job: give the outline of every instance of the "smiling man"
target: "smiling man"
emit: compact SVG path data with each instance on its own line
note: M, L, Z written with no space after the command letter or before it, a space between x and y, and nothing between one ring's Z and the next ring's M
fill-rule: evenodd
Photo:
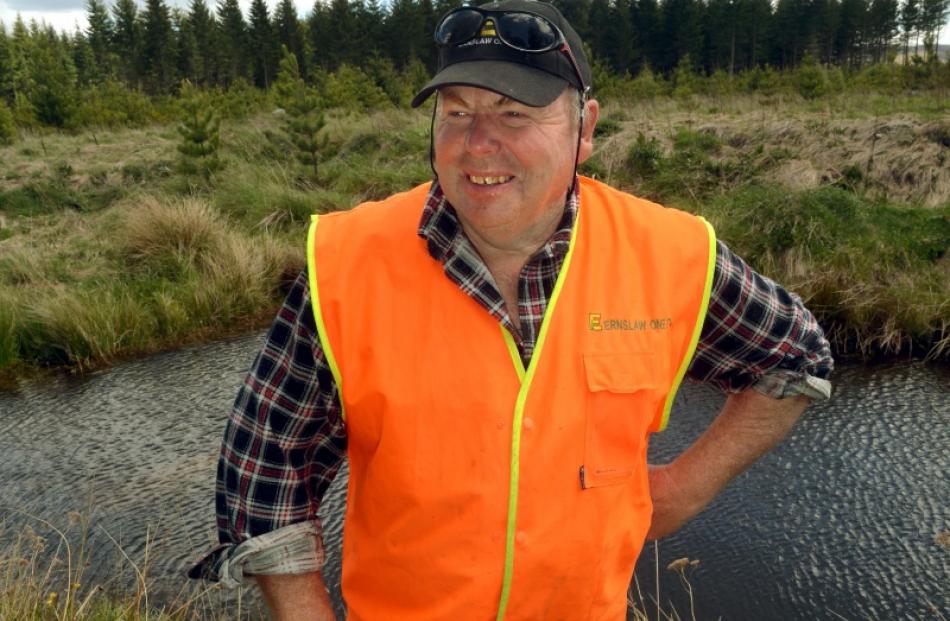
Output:
M350 620L623 620L627 588L644 540L669 534L702 510L726 484L786 435L810 399L828 398L832 363L823 333L798 298L753 271L718 241L707 222L577 176L577 165L590 157L600 107L590 96L590 69L579 37L554 7L530 0L509 0L448 13L436 28L440 70L412 102L416 107L435 94L432 147L433 182L383 200L314 220L308 241L309 266L289 295L238 396L225 436L218 472L217 509L221 544L191 574L233 584L257 579L276 619L330 619L334 616L320 573L324 555L317 508L345 456L350 473L344 532L342 589ZM666 425L674 395L684 376L716 386L729 394L721 413L695 444L668 465L647 465L647 439Z

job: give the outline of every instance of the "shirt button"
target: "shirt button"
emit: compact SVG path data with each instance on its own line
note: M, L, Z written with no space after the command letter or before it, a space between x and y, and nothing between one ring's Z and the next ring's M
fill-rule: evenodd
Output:
M535 424L532 418L529 417L524 419L523 423L524 427L526 430L530 430L534 428Z
M519 531L516 535L515 539L518 544L524 545L527 541L527 534L523 531Z
M503 430L505 426L504 422L502 421L498 421L496 424L497 429L499 430Z

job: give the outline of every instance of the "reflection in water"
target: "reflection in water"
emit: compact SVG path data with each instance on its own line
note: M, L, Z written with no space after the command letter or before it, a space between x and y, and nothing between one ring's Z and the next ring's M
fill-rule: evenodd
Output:
M670 599L686 619L690 605L674 574L663 569L670 560L686 556L701 561L692 573L697 619L939 618L929 607L949 616L950 553L939 534L950 531L950 455L950 372L949 368L908 363L870 368L848 367L835 374L836 396L832 402L813 407L785 444L737 481L707 511L679 533L660 543L660 593L665 605ZM189 562L213 543L213 470L226 415L245 371L258 346L259 338L245 339L156 356L81 379L44 380L0 395L0 540L8 538L27 524L44 533L33 514L63 528L74 510L88 519L88 538L94 556L83 581L89 585L119 576L115 589L134 583L134 571L116 546L141 568L146 552L146 532L152 538L149 550L150 602L180 601L191 586L181 577ZM676 403L669 431L653 440L652 455L661 462L678 452L712 417L722 397L702 387L685 386ZM327 570L328 583L338 588L340 535L346 471L333 484L321 512L333 557ZM654 593L654 557L648 546L637 571L643 594ZM78 542L80 524L71 529Z

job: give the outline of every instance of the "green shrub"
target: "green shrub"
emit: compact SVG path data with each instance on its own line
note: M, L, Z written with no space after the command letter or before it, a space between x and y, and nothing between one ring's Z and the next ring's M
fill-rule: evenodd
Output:
M243 119L258 111L262 110L267 102L267 97L264 92L256 88L243 78L239 78L230 84L227 90L215 89L209 93L211 100L210 105L217 111L221 118L228 119Z
M206 95L186 82L182 87L182 98L181 102L182 120L177 129L183 141L176 147L181 155L179 164L180 170L187 175L198 175L207 180L216 171L222 167L222 163L218 156L220 141L219 128L220 122Z
M672 93L674 97L685 98L697 93L701 91L701 78L694 72L691 59L687 53L680 60L675 69L672 75L672 80L673 88Z
M633 174L642 178L656 173L663 160L663 154L660 145L656 138L651 138L648 140L642 132L638 132L637 138L635 142L630 148L627 155L627 165L632 170Z
M621 122L615 118L611 117L602 117L596 125L594 134L595 138L604 138L619 132L622 128Z
M756 92L768 95L773 94L779 91L781 87L782 78L780 73L770 66L766 66L764 69L757 67L740 73L737 80L737 85L739 89L747 92Z
M667 86L662 77L658 78L647 65L640 72L632 81L630 87L630 91L632 96L637 99L652 99L661 95L667 90Z
M733 94L736 89L736 80L730 75L721 69L717 69L706 81L706 92L711 95L720 97Z
M673 143L675 151L683 153L685 152L706 154L715 153L721 147L722 142L718 136L714 133L706 131L697 131L682 127L676 130Z
M323 92L327 107L331 108L336 107L344 108L350 111L360 112L380 108L390 104L389 99L384 91L374 82L372 78L359 68L344 64L336 71L328 75L325 82Z
M86 127L98 128L133 127L140 127L156 120L157 116L154 105L147 95L139 91L127 88L123 83L108 81L102 84L90 86L80 92L78 105L71 120L71 127L75 129Z
M794 79L797 91L805 99L812 100L826 95L829 89L827 78L823 69L815 63L804 64L797 69L795 73Z
M9 145L16 141L18 134L15 123L13 113L3 100L0 98L0 145Z

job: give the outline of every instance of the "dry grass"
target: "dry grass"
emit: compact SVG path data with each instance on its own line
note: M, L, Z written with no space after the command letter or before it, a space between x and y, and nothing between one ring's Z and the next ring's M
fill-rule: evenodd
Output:
M147 195L135 204L127 205L122 230L119 237L123 254L133 261L154 261L173 260L195 262L207 260L221 248L228 228L222 217L204 200L191 197L164 202Z
M186 582L176 597L159 605L151 595L153 584L149 572L157 547L155 535L152 530L146 531L144 549L140 556L133 559L107 531L98 527L95 534L103 536L122 562L105 581L96 581L86 572L92 561L90 554L93 527L89 520L77 512L70 512L67 524L61 528L47 520L37 516L14 511L37 527L24 526L10 538L4 523L0 522L0 541L9 541L0 551L0 621L225 621L248 617L239 596L235 605L224 604L220 586ZM126 583L123 572L134 578L131 583Z
M735 96L717 103L709 97L697 109L686 109L675 100L647 101L631 106L607 105L601 115L619 124L619 130L596 143L596 153L608 172L608 182L615 171L623 169L628 149L639 133L656 140L665 152L672 152L675 135L682 128L715 136L721 144L713 156L714 161L735 161L745 157L750 167L762 169L762 183L776 183L792 191L811 189L831 183L854 180L873 196L931 207L950 203L950 150L944 142L950 140L950 123L904 112L885 115L855 116L834 108L816 112L793 99L777 97L766 104L761 97Z
M679 612L671 602L664 605L661 598L660 587L660 572L658 543L653 541L655 592L651 594L645 595L636 576L628 591L627 598L628 609L632 612L635 621L697 621L695 610L695 602L693 588L689 577L698 565L700 561L684 557L671 562L665 567L666 571L675 574L679 585L687 595L690 609L687 617Z

